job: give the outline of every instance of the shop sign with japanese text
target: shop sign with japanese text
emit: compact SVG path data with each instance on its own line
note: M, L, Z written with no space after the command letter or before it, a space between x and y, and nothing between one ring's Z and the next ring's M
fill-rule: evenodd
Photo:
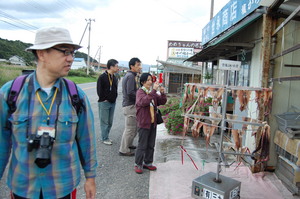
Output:
M201 42L193 41L182 41L168 40L168 48L189 48L198 49L202 49Z
M169 50L168 58L186 58L190 57L194 55L194 49L192 48L169 48L168 52Z
M241 61L237 61L227 60L219 59L219 68L220 70L224 70L239 71L241 67Z
M261 0L232 0L224 6L210 21L202 30L202 45L206 44L208 42L212 39L220 34L238 22L244 18L260 6L260 4Z

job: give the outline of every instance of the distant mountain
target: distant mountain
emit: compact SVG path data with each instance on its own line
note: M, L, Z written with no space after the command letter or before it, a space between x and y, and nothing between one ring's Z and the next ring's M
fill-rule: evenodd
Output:
M11 57L15 55L19 56L20 57L25 61L26 65L31 65L31 61L32 63L34 61L34 57L32 53L25 52L25 49L32 45L32 44L22 42L18 40L16 41L14 41L3 39L0 38L0 59L4 59L8 60Z
M127 68L129 71L129 61L117 61L120 63L118 65L122 67ZM142 63L143 72L149 72L150 66L151 65Z
M27 52L24 50L33 44L27 43L25 43L21 41L17 40L16 41L4 39L0 38L0 59L8 59L13 56L16 55L20 57L25 61L26 65L33 65L33 63L35 60L35 59L32 53ZM84 58L86 62L87 60L87 55L86 53L78 52L76 53L76 57L80 58ZM94 60L92 59L94 58L90 57L90 61ZM98 63L95 59L94 62Z

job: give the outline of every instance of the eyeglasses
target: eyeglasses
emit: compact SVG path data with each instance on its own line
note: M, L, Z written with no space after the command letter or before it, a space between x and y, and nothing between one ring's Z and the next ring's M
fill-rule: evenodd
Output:
M64 50L54 47L51 48L54 49L60 52L61 52L66 56L72 55L70 56L74 57L75 57L75 55L76 51Z

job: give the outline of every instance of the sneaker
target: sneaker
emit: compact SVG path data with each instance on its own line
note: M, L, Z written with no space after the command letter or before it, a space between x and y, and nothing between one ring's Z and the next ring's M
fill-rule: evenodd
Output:
M129 152L125 153L119 152L119 155L122 156L134 156L136 154L133 152Z
M134 169L137 174L142 174L143 172L143 170L141 166L134 166Z
M152 165L145 165L144 163L143 168L148 169L148 170L153 171L157 170L157 167Z
M112 145L112 142L110 140L106 140L102 142L107 145Z

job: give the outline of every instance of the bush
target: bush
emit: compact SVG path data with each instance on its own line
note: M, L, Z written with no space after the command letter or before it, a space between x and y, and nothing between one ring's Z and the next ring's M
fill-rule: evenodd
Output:
M83 77L91 77L96 75L95 71L91 69L89 69L89 75L87 75L86 70L86 68L80 68L78 69L74 69L70 70L68 76L72 76Z
M170 98L166 104L159 107L160 110L162 114L165 118L164 120L166 128L167 128L169 133L174 134L182 133L184 125L184 118L182 115L188 111L191 108L195 101L191 101L187 102L181 106L181 99L177 97L173 98ZM191 113L198 112L196 113L203 112L205 113L205 115L209 115L208 110L209 112L209 106L211 105L212 99L211 97L207 97L204 102L204 106L200 106L199 104L196 105L194 111Z
M184 117L182 115L184 112L185 107L180 107L180 98L176 97L168 99L168 102L164 105L159 107L160 110L165 119L164 118L166 128L168 129L168 133L173 134L177 134L182 132L183 128Z
M166 118L166 123L165 125L168 130L169 133L174 134L182 133L184 124L184 117L182 115L183 113L181 109L177 109L169 113Z
M170 98L165 105L159 106L159 108L163 116L164 116L175 110L181 109L180 108L180 99L178 98Z

